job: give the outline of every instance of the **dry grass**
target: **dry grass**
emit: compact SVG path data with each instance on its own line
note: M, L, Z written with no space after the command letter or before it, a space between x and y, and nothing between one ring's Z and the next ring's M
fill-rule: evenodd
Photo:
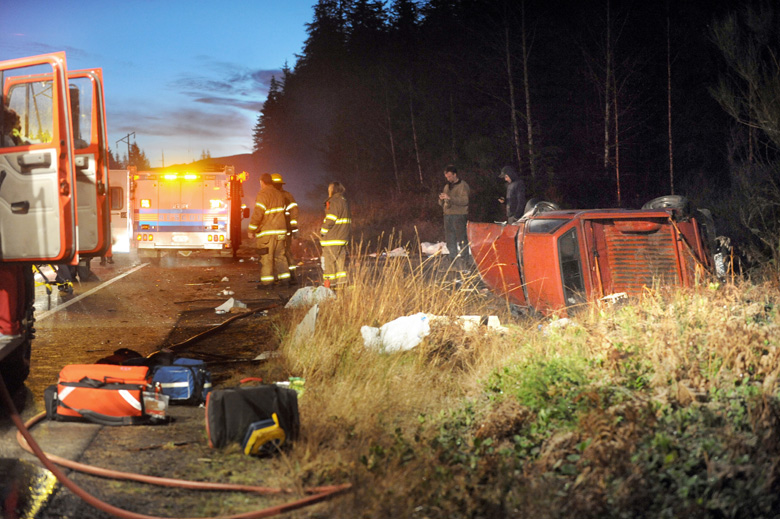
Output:
M454 289L421 258L372 259L361 250L350 271L352 285L321 306L314 339L293 343L293 331L307 309L288 311L282 319L282 349L288 371L306 378L306 391L300 402L303 437L283 462L299 482L310 484L349 480L357 485L353 496L329 504L332 515L383 517L411 516L414 509L426 511L420 517L477 516L490 509L509 517L527 515L506 512L510 503L552 518L572 506L584 516L601 514L608 501L620 501L625 510L633 510L642 488L645 466L631 458L665 421L664 409L712 407L722 393L747 382L774 400L780 368L780 323L774 306L780 297L777 284L741 282L722 286L704 285L688 290L648 290L642 298L616 306L590 305L567 326L556 327L547 321L512 321L507 333L465 333L455 322L438 324L418 347L405 353L384 354L364 348L360 326L377 326L416 311L448 316L485 313L496 306L490 295ZM770 402L747 413L764 442L780 445L776 405ZM540 408L528 403L529 382L539 366L552 370ZM552 496L574 480L565 503ZM537 444L535 449L521 450L518 434ZM736 437L723 426L724 443ZM554 413L569 406L564 419ZM615 477L625 482L613 490ZM457 489L472 485L465 494ZM484 489L475 482L489 482Z
M287 310L280 318L281 349L287 371L306 378L306 390L300 401L303 438L278 461L278 469L303 485L350 481L356 486L351 495L323 506L321 514L331 517L651 517L772 516L780 502L780 424L777 377L780 373L780 285L775 271L754 281L736 278L723 285L703 281L693 289L648 289L641 297L614 305L595 303L585 306L566 326L550 320L513 318L506 303L474 288L476 279L464 279L463 289L455 289L452 273L439 273L435 259L420 258L417 242L438 240L421 234L410 244L403 237L381 235L354 249L350 269L350 287L321 305L314 338L293 343L294 330L308 309ZM436 324L417 349L386 355L364 348L360 326L378 326L417 311L442 316L498 314L509 331L465 333L454 321ZM380 254L401 245L409 249L410 257L388 258ZM379 213L365 228L383 227Z

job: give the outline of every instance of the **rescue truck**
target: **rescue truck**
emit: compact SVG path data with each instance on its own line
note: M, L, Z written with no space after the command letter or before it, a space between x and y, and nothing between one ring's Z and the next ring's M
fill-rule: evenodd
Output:
M249 215L249 209L242 206L242 185L247 173L236 174L233 166L225 166L222 171L197 172L193 171L136 171L131 168L129 172L129 183L132 237L139 256L158 259L167 252L175 252L187 255L193 251L202 250L235 255L242 239L241 220Z
M716 236L712 214L706 209L692 210L688 199L678 195L668 195L650 201L639 210L619 209L561 210L555 203L532 200L527 204L524 216L514 224L469 222L467 229L471 253L483 282L493 291L521 309L546 315L572 313L589 301L603 298L612 299L639 295L648 286L691 286L709 276L723 277L725 273L724 252L727 240Z
M0 62L0 246L0 372L7 387L12 390L21 386L29 374L34 324L34 282L32 265L41 263L75 265L106 253L111 242L108 203L107 145L102 71L98 69L68 71L65 52L49 54Z

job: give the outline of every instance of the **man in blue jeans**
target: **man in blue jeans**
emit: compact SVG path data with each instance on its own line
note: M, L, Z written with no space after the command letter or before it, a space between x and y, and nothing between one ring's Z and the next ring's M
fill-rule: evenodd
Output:
M457 270L466 270L468 263L469 253L467 241L467 225L469 196L470 190L468 184L459 178L457 168L453 165L449 165L445 168L444 175L447 182L439 196L438 204L443 208L444 219L445 239L453 267Z

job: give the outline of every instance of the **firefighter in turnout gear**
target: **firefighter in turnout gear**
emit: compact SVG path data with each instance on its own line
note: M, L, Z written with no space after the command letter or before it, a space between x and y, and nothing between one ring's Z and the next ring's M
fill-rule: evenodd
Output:
M297 264L292 254L292 243L294 238L297 238L298 228L298 218L299 210L298 205L293 195L284 189L285 183L281 175L276 173L271 175L274 187L280 191L284 197L285 201L285 210L284 212L287 225L287 232L285 242L285 254L290 273L290 284L297 284L296 272Z
M271 285L276 281L287 284L290 274L286 259L284 242L287 234L287 226L284 215L285 201L281 192L274 187L271 175L266 173L261 176L260 180L261 188L257 195L256 202L250 221L248 229L248 235L250 239L255 237L260 258L260 285L265 286Z
M351 231L351 215L348 203L344 196L345 188L340 182L331 182L328 187L329 197L325 204L325 211L326 215L321 230L321 242L324 260L323 278L326 286L333 285L345 285L347 281L346 263L347 249Z

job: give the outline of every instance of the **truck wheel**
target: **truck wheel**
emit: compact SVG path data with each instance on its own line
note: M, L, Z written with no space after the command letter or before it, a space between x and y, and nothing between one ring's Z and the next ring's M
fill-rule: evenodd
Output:
M546 201L537 199L538 198L531 198L527 203L524 209L524 217L529 217L538 214L551 211L555 211L560 210L559 206L553 202Z
M687 216L691 213L690 202L686 197L679 195L666 195L654 199L646 203L642 207L643 210L656 210L669 208L674 210L681 216Z
M11 394L12 394L22 387L30 372L31 346L31 342L27 340L16 348L0 362L0 373L6 386Z

